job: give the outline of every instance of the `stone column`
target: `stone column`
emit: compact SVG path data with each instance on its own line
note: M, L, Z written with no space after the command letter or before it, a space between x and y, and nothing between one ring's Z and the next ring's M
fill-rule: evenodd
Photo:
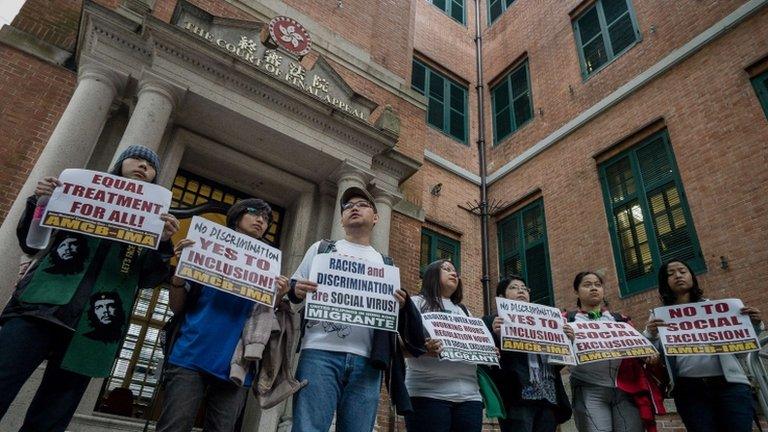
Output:
M0 243L5 251L0 257L0 304L4 305L9 298L18 272L19 258L22 254L17 244L15 233L16 224L23 211L27 197L33 193L37 181L44 176L57 175L64 169L85 167L92 153L104 125L111 106L115 97L125 84L125 79L110 71L97 65L89 64L82 64L79 69L78 84L66 108L5 219L0 230ZM0 423L0 430L17 430L20 426L30 402L42 377L42 369L39 367L23 388Z
M142 145L151 149L157 151L171 115L180 100L180 90L156 77L150 76L140 82L138 94L138 100L125 131L116 151L110 166L112 166L122 151L131 145Z
M379 187L374 181L373 194L379 218L378 222L374 228L372 234L372 246L384 255L388 255L389 242L391 222L392 208L399 200L400 196L399 192L389 190Z
M346 189L356 186L366 190L366 176L363 171L348 164L346 164L338 170L336 180L337 190L336 199L334 207L333 220L331 228L331 239L336 240L345 238L345 234L341 222L341 213L340 202L342 195Z
M315 217L316 227L314 234L315 240L330 238L332 224L333 222L335 205L336 189L335 185L328 181L325 181L320 185L318 194L319 208Z
M186 150L186 143L180 130L178 128L173 134L161 158L161 164L160 175L157 180L157 184L167 188L171 189L174 180L184 154Z
M67 106L49 139L16 198L0 229L0 243L5 251L0 257L0 305L4 305L9 297L18 272L19 258L22 253L18 246L15 233L16 225L25 207L26 198L32 194L38 180L45 176L57 176L66 168L84 168L89 160L106 121L110 108L117 93L125 85L125 80L113 72L97 65L85 64L80 66L77 86Z

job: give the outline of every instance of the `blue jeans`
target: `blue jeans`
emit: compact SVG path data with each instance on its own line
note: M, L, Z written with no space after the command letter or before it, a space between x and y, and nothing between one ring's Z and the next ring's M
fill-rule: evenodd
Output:
M751 432L755 412L753 402L751 386L745 384L729 383L721 376L712 378L690 378L678 377L675 383L674 398L677 409L688 431L693 432Z
M413 412L405 415L406 428L408 432L478 432L482 430L483 403L479 401L454 402L422 397L411 397Z
M20 432L60 432L66 429L90 381L90 377L61 369L59 366L73 333L68 330L40 319L19 317L14 317L5 322L0 331L0 419L4 416L23 385L44 359L48 361L42 380L28 409Z
M371 366L368 358L352 354L310 349L301 350L296 376L298 380L307 380L309 384L294 395L293 416L293 432L328 432L336 412L336 432L372 432L375 423L381 387L381 372Z

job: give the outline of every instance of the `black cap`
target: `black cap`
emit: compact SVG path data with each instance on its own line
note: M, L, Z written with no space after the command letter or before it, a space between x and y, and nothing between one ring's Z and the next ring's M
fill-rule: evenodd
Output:
M341 197L340 204L340 210L343 214L343 207L351 198L356 197L362 198L369 202L376 213L377 213L377 209L373 198L371 194L365 189L353 186L345 190Z

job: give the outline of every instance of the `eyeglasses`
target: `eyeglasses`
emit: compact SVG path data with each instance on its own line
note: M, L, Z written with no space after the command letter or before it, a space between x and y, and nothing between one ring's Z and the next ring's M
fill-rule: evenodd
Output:
M445 271L449 273L455 273L459 278L460 274L459 273L455 268L447 266L443 266L442 265L441 270Z
M528 293L530 292L530 288L524 285L510 285L506 288L508 289L517 290L515 291L520 291Z
M368 208L372 208L372 204L367 201L361 200L362 201L348 202L346 203L341 207L343 211L350 210L357 207L363 209Z
M246 207L245 211L250 214L263 217L266 221L270 220L271 213L263 209L259 209L251 207Z

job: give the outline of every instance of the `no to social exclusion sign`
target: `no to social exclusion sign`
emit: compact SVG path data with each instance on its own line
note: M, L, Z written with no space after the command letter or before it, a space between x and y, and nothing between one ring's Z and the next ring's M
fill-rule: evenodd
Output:
M276 294L276 278L280 275L281 261L281 251L258 240L195 215L191 222L187 238L196 242L183 250L176 268L176 276L197 282L246 299L269 306L274 306Z
M161 213L167 213L171 202L171 192L158 185L95 171L79 169L65 169L58 178L63 184L55 189L47 205L41 224L47 227L82 233L87 235L114 240L145 247L157 249L165 224L160 218Z
M422 314L422 319L424 326L431 338L440 340L443 344L443 350L440 354L440 358L445 360L477 364L500 365L493 337L481 319L454 314L437 312L430 312Z
M658 353L651 343L644 336L628 323L622 322L588 321L590 322L574 322L570 323L574 331L575 338L574 345L577 362L581 364L607 360L636 357L643 357L654 355Z
M659 327L660 338L666 354L671 356L686 355L697 355L730 354L756 351L760 349L758 338L748 316L739 313L744 304L738 299L719 300L662 307L654 309L653 313L656 318L663 319L668 325Z
M325 321L397 332L399 305L394 296L394 291L400 288L399 268L393 266L378 264L337 253L326 253L315 256L310 271L310 280L318 282L317 291L308 296L305 311L305 319Z
M575 358L570 340L566 336L563 329L564 320L559 309L547 306L505 299L496 297L498 316L503 318L504 322L501 328L501 350L551 355L558 359L558 363L569 364L575 364Z

